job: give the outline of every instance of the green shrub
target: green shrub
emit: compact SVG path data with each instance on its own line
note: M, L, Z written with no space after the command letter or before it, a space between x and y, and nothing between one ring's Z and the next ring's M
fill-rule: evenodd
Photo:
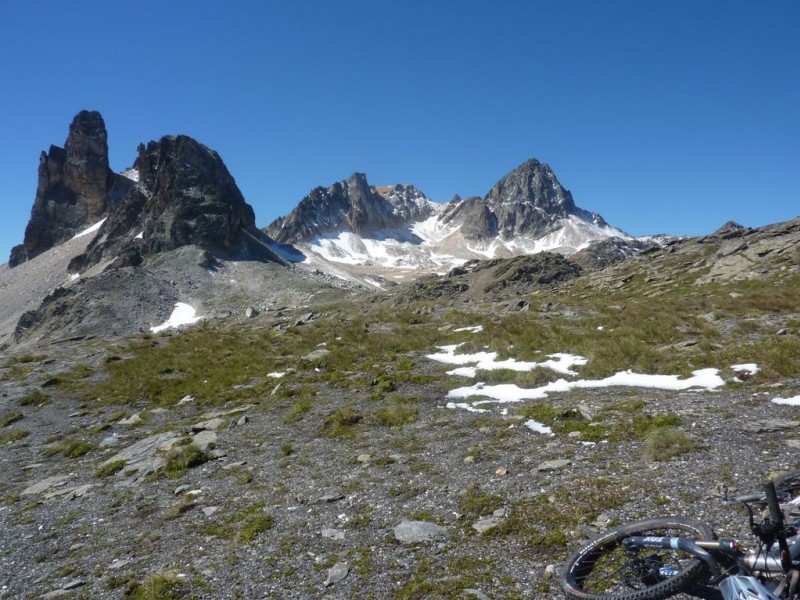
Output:
M0 428L3 428L24 418L24 413L17 411L12 412L0 415Z
M17 403L21 406L40 406L49 402L49 396L38 389L37 389L18 399Z
M696 445L681 428L667 426L652 429L647 436L643 452L644 457L656 461L663 461L690 452L695 449Z
M194 444L189 444L184 446L176 447L170 450L167 455L164 470L165 475L171 479L175 479L183 475L189 469L205 463L210 459L209 455Z
M61 454L67 458L80 458L95 448L91 443L73 440L67 440L58 445L49 447L43 452L44 456L52 456L56 454Z
M0 445L19 440L24 438L30 435L30 431L11 428L4 431L0 432Z
M416 421L418 417L418 409L399 402L393 402L388 405L378 410L376 416L378 423L384 426L393 427L401 427L412 423Z
M328 416L324 422L320 433L328 437L338 437L344 435L352 434L354 427L363 420L363 415L353 408L349 406L344 406L339 408Z
M107 477L112 475L125 468L126 462L123 460L116 460L102 466L98 468L95 474L96 477L101 478Z

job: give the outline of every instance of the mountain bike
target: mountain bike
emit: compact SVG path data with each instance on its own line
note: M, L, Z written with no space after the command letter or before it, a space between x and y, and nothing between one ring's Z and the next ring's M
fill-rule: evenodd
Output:
M560 577L561 588L570 600L656 600L675 597L721 600L800 600L800 470L775 481L764 483L763 492L723 500L747 507L750 530L758 541L754 549L746 550L734 539L717 539L711 526L700 521L682 517L659 517L625 525L604 533L573 554L566 563ZM759 519L755 518L757 510L765 514Z

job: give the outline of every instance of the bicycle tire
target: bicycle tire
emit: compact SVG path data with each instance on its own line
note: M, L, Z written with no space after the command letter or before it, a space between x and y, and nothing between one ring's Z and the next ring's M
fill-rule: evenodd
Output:
M563 568L560 579L561 588L569 600L661 600L679 593L707 575L707 567L701 560L679 550L640 549L641 557L635 557L625 552L622 546L622 540L633 535L678 536L704 540L715 539L713 529L701 521L679 517L659 517L625 525L607 532L572 555Z

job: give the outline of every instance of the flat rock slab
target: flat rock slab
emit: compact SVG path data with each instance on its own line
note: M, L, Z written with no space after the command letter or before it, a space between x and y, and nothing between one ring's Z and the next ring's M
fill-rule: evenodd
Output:
M156 452L166 452L183 437L173 432L163 432L145 438L124 449L102 463L101 467L117 461L125 461L125 472L136 471L141 477L153 472L165 464L165 459Z
M206 430L216 431L217 430L224 426L226 421L221 418L217 417L197 423L191 426L191 430L194 432L198 432Z
M54 488L65 485L67 481L73 477L73 475L59 475L55 476L49 477L34 484L24 489L20 495L23 496L40 494L48 491Z
M800 421L780 419L766 419L768 420L753 421L746 423L742 426L743 430L754 433L765 433L781 431L793 429L800 427Z
M567 459L557 459L541 462L537 467L537 471L542 472L548 472L557 471L563 469L572 464L572 461Z
M447 535L447 530L442 527L435 524L423 521L411 521L405 520L394 527L394 533L395 537L399 542L409 544L430 542L445 538Z

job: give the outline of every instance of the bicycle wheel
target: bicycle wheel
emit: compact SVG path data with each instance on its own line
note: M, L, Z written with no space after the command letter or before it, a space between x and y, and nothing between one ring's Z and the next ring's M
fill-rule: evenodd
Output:
M715 539L713 530L706 524L696 520L677 517L661 517L633 523L607 532L574 554L567 562L562 572L560 582L563 590L568 598L576 600L657 600L670 597L698 582L707 572L706 564L682 550L643 548L627 551L621 540L631 536L675 536L706 540Z

